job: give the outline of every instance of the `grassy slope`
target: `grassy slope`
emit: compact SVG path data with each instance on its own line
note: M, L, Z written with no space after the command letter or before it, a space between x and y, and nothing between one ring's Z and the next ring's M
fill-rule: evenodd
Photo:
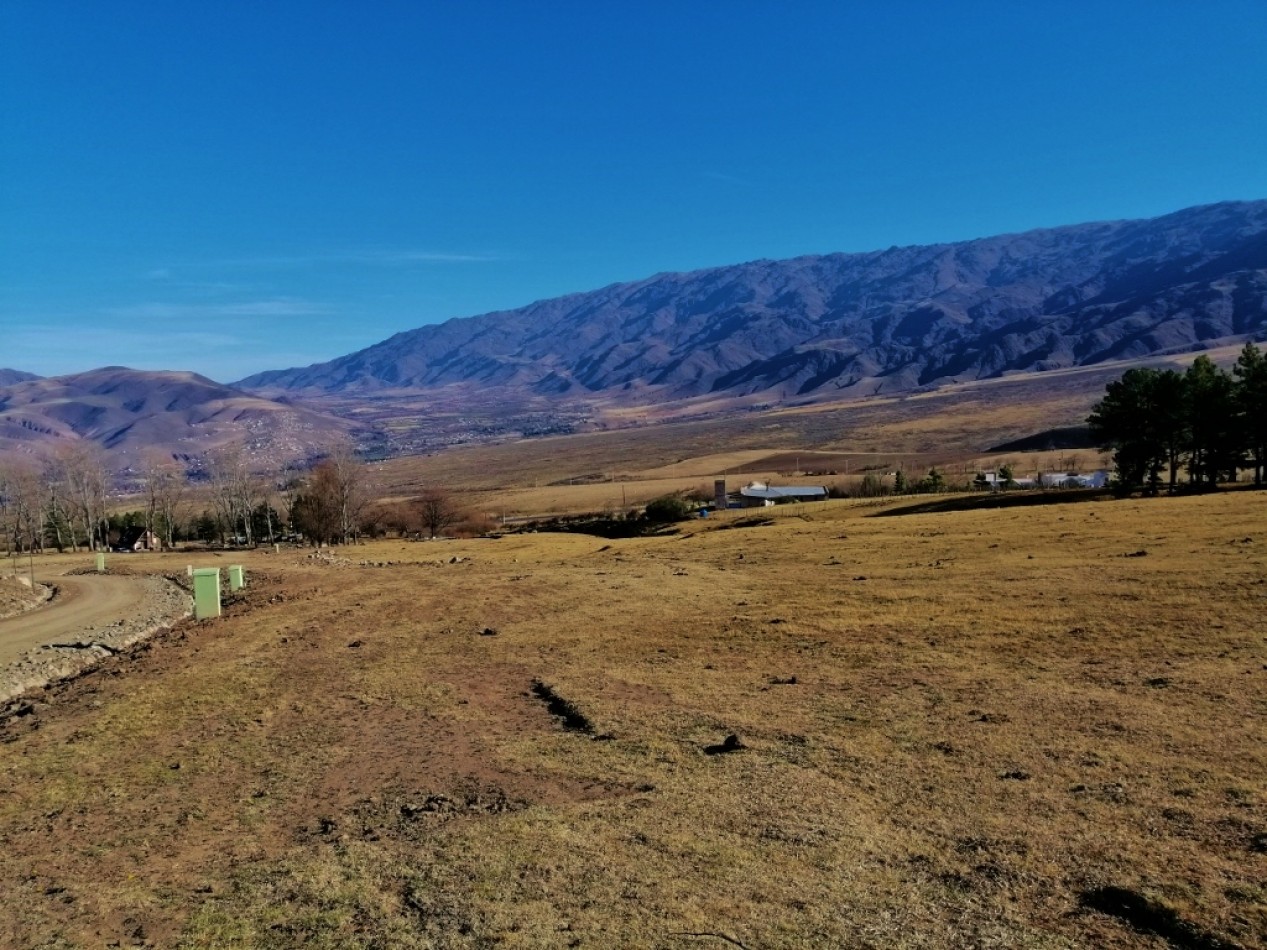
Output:
M468 542L369 545L350 554L391 566L324 565L293 555L252 557L256 587L221 620L179 631L140 655L57 691L2 728L0 799L0 945L51 947L146 939L186 947L703 946L679 933L721 932L749 946L1157 946L1112 918L1078 908L1079 892L1102 883L1132 888L1245 947L1267 944L1265 744L1267 494L1241 494L872 519L873 507L841 503L781 510L764 526L745 513L690 525L683 536L616 542L547 534ZM575 704L611 742L564 730L529 690L538 678ZM703 750L734 731L749 748L711 757Z

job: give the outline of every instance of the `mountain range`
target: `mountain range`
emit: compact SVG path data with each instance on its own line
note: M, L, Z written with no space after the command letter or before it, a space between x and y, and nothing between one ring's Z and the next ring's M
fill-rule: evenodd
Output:
M265 372L226 386L192 373L134 371L116 367L48 379L0 369L0 450L38 453L69 440L86 439L126 457L150 448L193 457L227 441L241 442L263 455L301 457L354 430L378 451L409 452L455 442L569 430L587 418L615 418L630 406L713 413L761 404L840 400L905 393L1010 374L1134 362L1267 336L1267 201L1208 204L1152 219L1084 224L954 243L756 262L653 277L403 332L357 353L307 367Z
M507 397L552 396L647 404L707 396L736 396L773 391L785 396L829 393L846 397L899 392L1016 372L1066 368L1187 350L1267 331L1267 200L1200 206L1154 219L1084 224L947 244L747 263L682 274L664 274L498 312L412 329L356 353L313 366L256 374L235 385L262 394L363 395L464 385L494 390Z

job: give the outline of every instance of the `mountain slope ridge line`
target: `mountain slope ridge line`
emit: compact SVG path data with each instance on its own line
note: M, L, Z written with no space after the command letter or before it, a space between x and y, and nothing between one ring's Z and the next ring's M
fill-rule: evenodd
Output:
M655 404L712 395L735 398L771 392L781 399L822 393L850 397L908 391L1026 371L1062 369L1200 348L1212 341L1257 337L1267 332L1267 200L1198 206L1153 219L1069 225L960 242L751 262L684 273L670 273L405 331L353 354L313 366L255 374L233 385L259 394L360 395L472 385L521 400L559 397L623 404Z

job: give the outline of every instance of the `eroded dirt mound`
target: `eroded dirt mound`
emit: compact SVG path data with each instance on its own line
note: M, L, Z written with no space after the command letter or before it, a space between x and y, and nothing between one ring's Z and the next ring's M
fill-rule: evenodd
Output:
M51 590L47 587L38 584L32 587L22 583L15 578L0 578L0 619L17 615L35 607L47 600L51 594Z

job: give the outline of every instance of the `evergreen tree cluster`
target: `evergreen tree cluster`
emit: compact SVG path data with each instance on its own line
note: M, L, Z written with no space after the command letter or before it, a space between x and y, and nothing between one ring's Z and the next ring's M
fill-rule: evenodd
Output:
M1252 468L1256 485L1263 485L1267 460L1267 357L1253 344L1247 342L1230 374L1216 366L1209 357L1201 354L1185 372L1142 368L1128 370L1121 379L1109 384L1104 399L1097 403L1087 421L1098 446L1113 450L1117 486L1125 492L1143 487L1150 495L1159 492L1165 474L1170 492L1178 490L1180 471L1186 469L1189 485L1195 488L1212 487L1221 481L1235 481L1240 468Z

